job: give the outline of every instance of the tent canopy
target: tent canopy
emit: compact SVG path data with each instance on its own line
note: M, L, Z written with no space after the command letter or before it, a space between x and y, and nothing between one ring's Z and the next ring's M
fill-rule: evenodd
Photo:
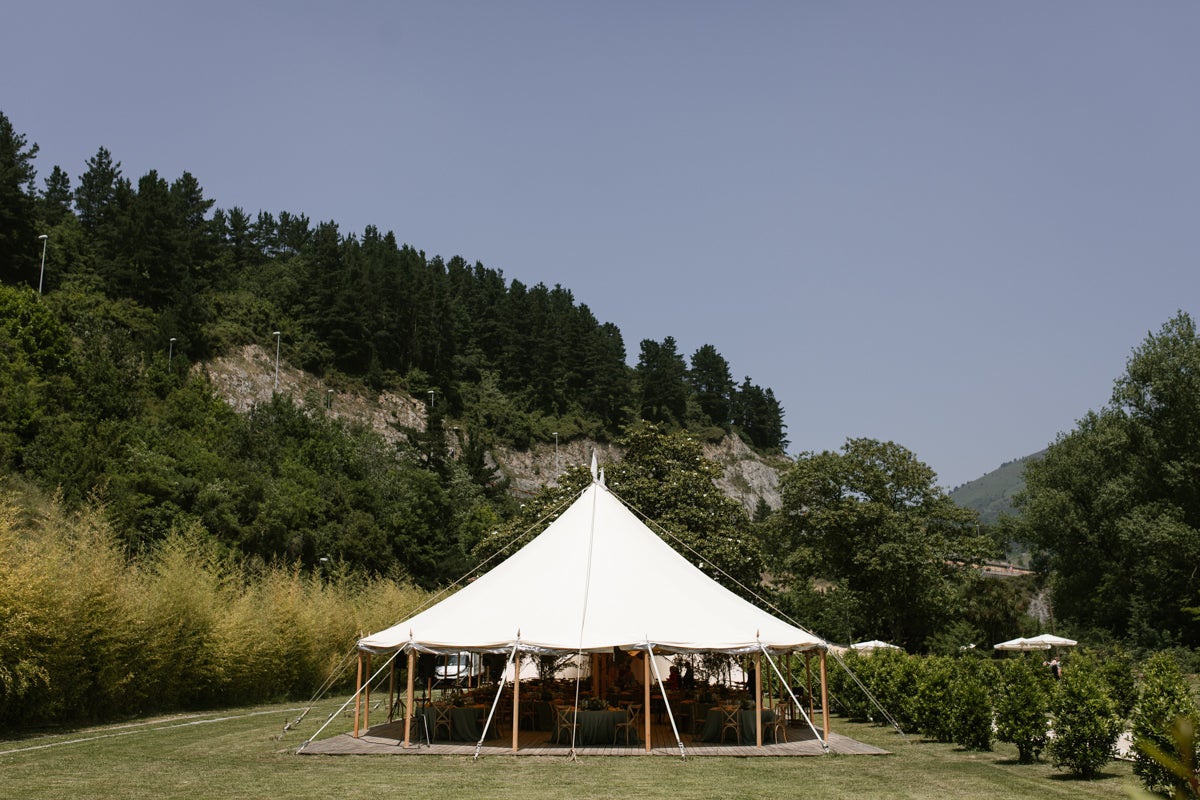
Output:
M595 481L545 531L498 566L434 606L387 629L359 640L359 648L370 651L414 650L424 652L507 651L515 647L527 652L642 650L652 647L657 652L753 652L762 646L772 652L819 650L827 646L821 638L772 616L721 586L658 537L601 483Z

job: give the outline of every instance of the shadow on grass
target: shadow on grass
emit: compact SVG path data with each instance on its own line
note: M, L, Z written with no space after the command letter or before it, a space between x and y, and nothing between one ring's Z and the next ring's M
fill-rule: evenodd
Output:
M1098 782L1106 781L1116 779L1120 779L1122 776L1118 774L1099 772L1089 777L1085 777L1072 773L1056 773L1048 776L1048 780L1063 782L1077 782L1081 783Z

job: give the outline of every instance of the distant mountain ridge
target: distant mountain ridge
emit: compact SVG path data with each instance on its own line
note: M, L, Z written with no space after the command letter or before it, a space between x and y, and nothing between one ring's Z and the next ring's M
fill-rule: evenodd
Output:
M1043 450L1005 463L995 470L955 488L949 492L950 498L959 505L977 511L983 523L993 523L1003 514L1014 514L1015 510L1012 504L1012 497L1024 487L1024 467L1030 460L1039 459L1047 452Z

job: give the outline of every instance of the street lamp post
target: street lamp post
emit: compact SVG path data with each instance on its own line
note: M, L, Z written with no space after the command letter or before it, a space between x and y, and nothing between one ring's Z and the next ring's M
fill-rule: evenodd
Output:
M177 339L176 337L170 337L169 342L169 356L168 367L170 371L173 359L173 346Z
M272 333L276 339L275 377L274 378L274 392L278 390L279 371L280 343L281 331L276 330Z
M435 390L428 390L429 400L429 410L427 416L427 429L429 453L429 463L432 464L433 458L433 452L434 432L432 427L433 421L432 414L434 406L434 402Z
M43 250L41 260L41 267L39 277L38 295L42 295L46 252L46 248L48 240L48 235L43 234L38 237L43 243Z

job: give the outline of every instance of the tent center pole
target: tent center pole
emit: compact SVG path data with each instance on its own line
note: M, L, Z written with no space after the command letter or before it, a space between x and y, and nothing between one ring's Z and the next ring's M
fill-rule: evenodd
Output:
M762 700L762 682L761 659L760 653L755 653L754 661L755 667L755 684L754 688L755 696L755 714L756 746L761 748L763 743L762 728L762 713L763 709Z
M645 750L648 754L651 750L651 660L653 657L652 651L647 648L643 664L643 680L644 696L643 700L644 718Z
M515 661L513 687L513 712L512 735L512 750L514 753L518 751L520 720L519 696L520 692L520 679L522 656L518 651L515 657Z

